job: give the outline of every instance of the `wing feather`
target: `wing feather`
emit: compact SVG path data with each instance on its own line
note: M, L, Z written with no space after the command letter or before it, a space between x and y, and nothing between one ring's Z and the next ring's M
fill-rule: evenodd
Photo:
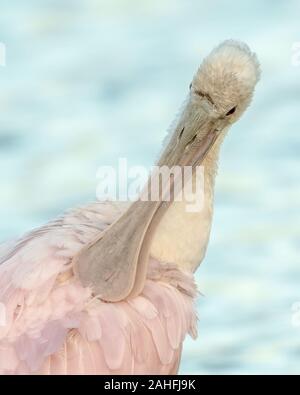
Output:
M72 258L80 248L94 238L96 234L105 229L123 210L116 205L95 203L84 209L78 209L38 230L34 231L12 244L10 243L0 247L0 373L29 374L165 374L176 371L180 358L182 341L187 332L195 334L195 315L193 307L193 281L174 267L151 261L149 267L150 273L143 291L139 296L113 304L105 303L93 297L89 288L84 288L74 276L68 274L71 268Z

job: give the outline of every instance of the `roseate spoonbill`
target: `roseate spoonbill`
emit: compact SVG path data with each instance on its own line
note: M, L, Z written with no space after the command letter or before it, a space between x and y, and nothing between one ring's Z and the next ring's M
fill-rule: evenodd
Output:
M166 374L177 373L183 341L187 333L196 338L196 313L194 305L196 290L193 274L205 255L212 219L214 182L220 145L231 124L239 118L249 104L260 73L257 59L245 44L229 40L221 44L205 59L193 78L188 95L179 118L172 128L158 163L165 166L204 165L204 202L202 210L194 213L186 212L186 201L156 202L138 200L130 205L113 202L97 202L82 208L78 208L13 242L0 246L0 369L1 373L26 374Z

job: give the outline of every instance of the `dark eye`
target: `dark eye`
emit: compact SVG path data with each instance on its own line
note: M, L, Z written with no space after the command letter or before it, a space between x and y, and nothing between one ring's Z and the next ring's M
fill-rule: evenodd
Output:
M190 83L189 87L190 91L192 87L192 83Z
M236 106L234 107L226 113L226 117L227 116L234 114L236 110Z

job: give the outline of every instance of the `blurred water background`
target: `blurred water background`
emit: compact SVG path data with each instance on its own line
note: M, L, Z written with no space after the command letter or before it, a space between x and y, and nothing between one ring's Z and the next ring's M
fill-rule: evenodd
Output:
M292 324L292 304L300 300L300 160L299 100L300 96L300 68L292 65L292 44L300 40L300 4L298 0L282 1L160 0L69 1L65 0L29 0L25 2L4 0L1 4L0 23L0 39L7 47L7 66L0 68L0 239L4 241L41 224L59 214L68 207L95 199L96 171L99 165L116 164L117 157L129 157L129 164L151 165L159 149L166 130L187 92L192 75L204 56L222 40L229 38L244 40L256 51L261 62L263 74L252 106L239 123L233 128L224 144L217 183L215 214L211 240L206 258L197 274L200 291L205 295L199 299L199 339L195 342L189 339L185 343L181 373L251 373L299 373L300 349L300 328Z

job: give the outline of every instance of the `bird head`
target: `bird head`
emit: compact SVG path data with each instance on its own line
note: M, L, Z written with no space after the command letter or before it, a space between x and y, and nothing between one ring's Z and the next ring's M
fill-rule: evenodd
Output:
M251 52L246 44L231 40L227 40L214 49L204 60L194 76L190 86L189 93L175 129L171 131L168 143L159 161L159 165L199 165L216 140L228 130L229 126L239 119L251 102L255 86L260 76L260 67L255 54Z
M205 98L209 102L216 117L226 121L226 123L232 123L240 117L250 103L255 86L260 76L260 68L256 55L252 53L247 45L233 40L227 40L214 49L210 54L203 62L196 73L190 86L191 95L195 101Z

